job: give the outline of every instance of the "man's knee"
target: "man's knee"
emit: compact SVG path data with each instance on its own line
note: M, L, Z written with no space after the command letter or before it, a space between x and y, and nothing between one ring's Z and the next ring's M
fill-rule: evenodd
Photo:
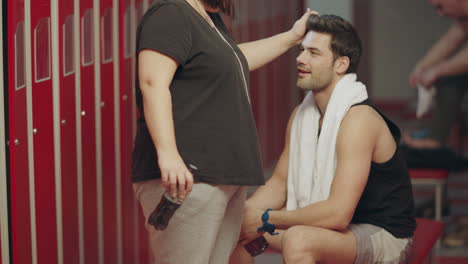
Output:
M286 263L300 263L305 260L309 261L316 261L318 257L318 247L317 245L318 241L317 237L315 237L310 233L310 229L309 227L308 232L304 232L304 228L300 226L295 226L290 228L284 233L282 241L282 246L283 250L282 253Z

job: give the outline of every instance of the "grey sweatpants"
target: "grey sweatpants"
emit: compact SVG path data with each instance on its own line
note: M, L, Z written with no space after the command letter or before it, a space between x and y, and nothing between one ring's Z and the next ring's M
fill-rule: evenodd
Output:
M167 228L163 231L156 231L154 227L147 224L148 217L155 208L159 202L164 190L160 180L151 180L133 184L135 194L142 207L145 218L145 224L149 233L151 248L155 264L181 264L185 263L196 264L219 264L228 263L230 255L237 243L240 233L244 204L246 197L246 186L216 185L201 183L194 184L191 193L177 210L171 219Z

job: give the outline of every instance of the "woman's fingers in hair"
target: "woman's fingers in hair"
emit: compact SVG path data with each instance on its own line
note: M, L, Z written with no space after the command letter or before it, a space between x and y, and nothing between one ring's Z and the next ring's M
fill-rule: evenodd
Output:
M321 16L320 15L317 11L312 10L309 8L307 8L306 14L313 15Z

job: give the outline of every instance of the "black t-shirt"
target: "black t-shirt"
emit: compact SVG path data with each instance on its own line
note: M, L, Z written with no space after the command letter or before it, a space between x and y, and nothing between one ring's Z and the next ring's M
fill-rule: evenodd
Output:
M215 13L209 14L223 38L207 22L199 13L184 0L158 0L146 12L137 30L137 53L144 49L150 49L166 55L177 61L179 65L170 85L172 99L175 134L178 151L184 160L194 171L195 181L217 184L242 185L258 185L264 183L256 129L248 93L249 73L246 59L230 35L219 14ZM134 144L132 168L134 182L150 179L160 178L157 155L143 115L142 97L137 74L136 91L137 104L142 118L138 119L137 133Z
M414 205L412 187L405 161L398 147L391 159L383 163L378 163L372 162L367 183L353 216L352 223L366 223L382 227L397 238L406 238L412 236L416 227L416 223L414 217ZM366 101L356 105L367 105L375 109L384 119L398 146L401 135L399 128L390 120Z

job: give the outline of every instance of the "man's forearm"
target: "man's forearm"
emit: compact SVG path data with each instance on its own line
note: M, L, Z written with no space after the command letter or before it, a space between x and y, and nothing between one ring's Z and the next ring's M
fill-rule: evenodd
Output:
M444 36L428 51L421 61L420 60L415 68L427 69L445 60L450 57L463 42L465 38L465 34L461 28L455 23Z
M247 201L248 204L262 210L269 208L276 210L278 210L284 207L286 199L286 183L282 180L273 176L265 185L258 188L257 190Z
M348 226L351 219L346 214L343 209L328 200L324 200L310 205L306 207L291 211L271 211L269 223L275 224L277 229L287 229L293 226L300 225L313 226L327 229L338 230L344 229Z
M440 77L450 76L468 73L468 47L456 54L450 59L440 64L435 67L435 71L437 72L437 76Z

